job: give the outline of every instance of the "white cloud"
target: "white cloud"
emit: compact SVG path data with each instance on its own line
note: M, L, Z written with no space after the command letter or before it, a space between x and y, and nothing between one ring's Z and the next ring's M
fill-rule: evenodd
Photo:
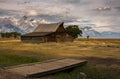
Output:
M98 26L109 26L110 28L115 27L115 29L111 29L114 31L119 29L120 32L120 26L119 28L120 22L120 17L119 19L120 13L119 7L120 1L120 0L0 0L0 7L5 10L1 12L0 10L0 15L5 13L7 15L11 14L15 15L26 15L26 14L30 16L36 16L41 18L41 17L46 19L46 21L49 17L49 20L56 21L64 20L65 21L69 22L75 20L71 23L77 24L82 23L89 21L89 22ZM78 19L82 21L75 21L78 20ZM113 26L114 25L116 26Z
M103 27L99 28L92 28L95 30L101 32L108 31L112 31L112 29L108 27Z
M37 11L33 10L29 10L28 13L29 16L34 16L38 15Z

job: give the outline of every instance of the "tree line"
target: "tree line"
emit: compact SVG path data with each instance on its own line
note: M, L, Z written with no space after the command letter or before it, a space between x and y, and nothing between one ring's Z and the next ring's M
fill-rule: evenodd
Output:
M17 32L7 32L3 33L0 33L0 38L20 38L21 34Z

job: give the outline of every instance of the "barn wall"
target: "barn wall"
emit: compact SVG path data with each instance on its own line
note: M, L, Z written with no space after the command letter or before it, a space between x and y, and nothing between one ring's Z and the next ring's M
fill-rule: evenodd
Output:
M55 35L55 33L45 36L45 39L47 39L46 42L56 42Z
M65 42L73 42L74 38L71 36L67 34L66 35L64 39Z
M21 37L21 41L26 42L42 42L40 43L45 42L72 42L73 41L73 37L72 37L66 33L55 33L57 34L52 34L47 36L39 37L40 36L36 37L28 36L23 36Z
M65 32L66 33L56 33L56 42L72 42L73 41L73 37L69 35Z
M23 36L21 37L21 41L26 42L72 42L73 41L73 37L69 35L65 32L66 33L57 33L59 32L55 33L45 36L39 37L41 36Z
M40 37L36 36L38 37L28 36L22 36L21 39L23 42L44 42L44 37Z

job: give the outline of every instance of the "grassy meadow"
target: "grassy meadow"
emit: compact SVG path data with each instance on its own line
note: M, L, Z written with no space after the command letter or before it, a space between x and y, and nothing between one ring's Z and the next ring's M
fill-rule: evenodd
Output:
M52 75L54 76L49 79L120 79L120 43L120 39L77 39L73 42L59 43L39 43L41 44L35 43L24 43L19 41L21 40L17 39L0 39L0 66L2 67L18 65L23 64L35 62L47 60L55 58L69 58L84 59L88 60L88 64L86 66L79 68L74 69L70 72L62 72ZM77 76L78 72L82 72L86 74L87 77Z

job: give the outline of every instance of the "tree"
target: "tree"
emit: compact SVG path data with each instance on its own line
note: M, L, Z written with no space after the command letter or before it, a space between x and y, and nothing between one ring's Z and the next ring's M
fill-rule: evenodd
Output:
M67 33L71 35L72 37L77 38L79 34L81 37L82 35L82 29L81 31L78 27L78 25L70 25L67 27L66 28Z
M4 33L0 33L0 37L3 38L18 38L22 35L20 33L14 32L8 32Z

